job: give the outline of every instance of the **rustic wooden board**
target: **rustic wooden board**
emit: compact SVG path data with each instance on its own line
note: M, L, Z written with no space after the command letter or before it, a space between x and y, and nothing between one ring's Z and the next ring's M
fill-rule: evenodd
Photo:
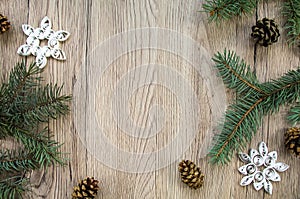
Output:
M94 176L101 181L101 189L97 198L113 199L120 198L293 198L300 198L299 160L294 158L285 151L283 141L283 134L289 126L285 121L287 108L283 108L277 113L264 119L263 124L248 147L256 148L259 141L264 140L271 150L278 150L280 160L290 165L290 169L281 174L281 183L273 183L274 193L271 197L262 191L257 192L251 187L241 188L238 183L242 177L236 169L243 164L234 156L231 163L222 167L209 164L207 157L203 158L203 147L206 143L205 134L211 134L210 128L216 119L212 117L212 97L207 93L212 92L204 82L212 81L213 77L206 79L196 71L200 68L186 61L185 57L162 49L144 48L121 54L96 80L93 73L97 68L94 64L110 58L97 55L113 55L125 46L121 43L108 46L107 51L95 52L103 42L122 32L143 28L154 27L177 32L192 39L206 50L209 56L226 48L235 51L252 66L260 80L264 81L279 77L286 72L299 66L299 49L289 48L286 43L286 38L284 30L277 44L266 48L255 46L249 35L256 18L268 17L276 19L282 28L284 21L280 14L282 1L261 1L254 16L236 18L232 21L225 22L220 25L208 24L206 14L200 12L202 1L158 0L140 1L136 0L108 1L37 0L2 0L0 6L1 13L8 16L13 26L8 33L0 35L1 68L0 79L6 78L8 72L16 62L23 59L15 53L18 47L25 42L26 37L21 30L21 24L27 23L37 28L43 16L48 16L52 21L54 29L62 29L70 32L72 37L61 45L67 56L67 60L63 62L50 59L43 75L47 81L65 85L64 92L75 94L71 115L50 123L50 127L58 141L65 143L61 150L70 154L67 167L52 167L45 171L32 172L33 191L28 198L44 198L53 199L70 198L72 188L78 180L87 176ZM121 150L136 153L149 153L157 151L173 141L178 133L186 139L185 135L191 132L177 132L184 110L195 102L187 101L178 101L185 91L183 86L174 91L155 81L171 82L169 87L177 85L181 77L188 82L196 97L196 105L201 107L200 111L193 108L189 111L187 120L199 124L192 131L198 130L187 149L175 162L169 161L166 167L150 172L145 172L150 164L159 165L159 160L170 158L165 154L151 162L136 162L140 167L131 162L127 168L138 168L139 173L132 173L111 168L96 158L106 150L105 146L92 147L92 152L83 143L92 130L89 122L95 117L105 131L104 135L116 148L106 154L108 161L113 161L112 156L119 157L118 161L127 161L117 152ZM121 98L118 108L129 107L133 122L140 126L150 125L158 132L152 136L149 130L140 133L147 138L135 138L120 128L118 122L122 114L113 115L111 100L119 83L125 75L131 74L137 67L151 63L163 65L167 68L164 74L160 74L161 70L148 68L132 74L131 78L120 91L124 96L136 84L143 83L146 78L153 77L153 84L144 85L132 92L128 102ZM200 165L206 177L204 187L198 190L192 190L180 182L177 166L180 159L191 159ZM194 49L182 44L182 54L192 54ZM165 40L164 35L153 35L158 44L164 44ZM230 102L235 96L227 90L227 95L221 98ZM157 105L164 108L164 117L159 116L160 109L151 109ZM88 89L95 86L97 94L91 96ZM95 108L94 112L88 112L89 103L93 103ZM144 38L146 43L151 44L151 33L149 38ZM160 119L164 120L161 129L159 129ZM82 118L85 122L78 122L78 118ZM203 64L203 59L199 60L199 65ZM172 75L175 70L179 76ZM135 35L138 41L141 35ZM29 56L28 61L35 60ZM185 146L177 146L179 150ZM83 94L80 99L78 92ZM174 45L179 41L174 39Z

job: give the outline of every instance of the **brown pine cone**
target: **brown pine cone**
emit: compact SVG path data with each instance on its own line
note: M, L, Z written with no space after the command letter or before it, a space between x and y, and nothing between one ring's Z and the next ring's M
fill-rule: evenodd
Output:
M289 152L290 152L296 156L296 157L300 158L300 128L294 127L289 129L288 129L286 133L285 134L285 145Z
M78 186L76 186L73 188L73 192L72 195L73 199L77 199L75 198L82 199L94 199L97 194L97 192L99 189L98 185L99 181L94 179L94 177L88 177L83 180L79 181Z
M0 15L0 34L5 32L9 30L10 26L10 23L6 17L1 14Z
M189 187L196 189L201 188L204 182L204 176L201 171L200 168L195 165L192 161L188 160L183 160L183 161L179 163L179 165L178 169L181 174L181 176L182 182L186 183Z
M279 31L278 26L273 19L263 18L262 20L258 20L256 23L256 25L252 27L252 31L251 36L255 39L256 39L259 44L265 47L272 44L273 43L277 42L280 35Z

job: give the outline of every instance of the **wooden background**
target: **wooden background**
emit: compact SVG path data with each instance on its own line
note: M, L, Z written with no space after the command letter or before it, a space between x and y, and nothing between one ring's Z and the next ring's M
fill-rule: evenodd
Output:
M50 59L43 75L50 82L64 83L64 93L72 93L82 69L82 61L96 44L105 40L116 34L133 29L147 27L157 27L175 30L192 38L208 50L211 55L226 48L235 51L251 65L262 82L273 78L277 78L289 70L299 66L299 49L288 47L286 43L286 34L283 30L278 43L267 48L255 47L254 42L250 37L251 27L255 22L257 18L267 17L276 19L282 28L285 21L280 14L282 1L261 1L253 16L236 18L220 25L208 24L206 14L200 12L202 1L196 0L88 0L84 1L76 0L1 0L0 5L1 13L9 17L12 24L11 30L5 34L0 35L0 53L1 79L5 78L7 74L16 62L22 59L16 52L19 46L25 42L26 37L21 28L21 24L28 24L37 27L44 16L48 16L52 21L54 30L62 29L71 32L71 38L62 44L62 49L66 52L67 60L63 62ZM143 173L129 173L112 169L97 161L93 154L97 154L97 150L89 153L79 138L79 132L75 127L74 111L68 116L50 123L50 127L58 141L64 143L62 150L69 153L70 161L66 167L52 167L47 171L37 171L32 173L33 192L28 198L39 198L58 199L71 198L72 188L78 180L87 176L94 176L101 181L99 194L96 198L115 199L124 198L168 198L172 199L203 198L276 198L300 199L299 160L288 154L284 148L283 135L285 131L289 126L285 121L287 106L272 116L265 117L263 124L248 147L256 148L258 142L264 140L271 150L278 150L279 160L290 165L290 170L280 174L282 181L278 183L273 183L273 195L271 196L261 191L257 192L250 186L240 188L239 183L242 177L236 169L243 164L234 156L231 163L225 166L215 166L208 163L208 158L200 158L201 136L197 135L187 151L175 162L166 167L153 172ZM140 63L154 61L166 63L184 73L184 77L193 84L200 102L205 102L205 88L200 87L202 81L201 76L180 58L165 52L155 52L155 50L147 50L126 54L112 65L102 80L101 94L99 98L99 109L95 112L109 131L109 139L117 145L129 151L134 150L141 152L148 149L157 150L172 140L171 138L172 118L178 119L178 112L183 105L175 104L176 97L167 92L163 88L152 86L145 86L135 93L131 102L137 122L146 125L149 107L156 103L166 106L165 113L167 121L164 130L155 137L161 141L156 143L150 140L137 140L128 138L121 133L113 123L110 124L106 116L100 110L106 111L105 100L105 93L110 93L112 88L116 83L119 75L125 74L130 69L130 65L136 66ZM205 186L198 190L191 190L185 185L181 183L177 170L177 165L180 159L191 159L199 165L205 174ZM199 119L205 128L210 125L210 107L203 108ZM234 99L234 95L228 91L227 96L229 102ZM82 112L86 119L92 117ZM34 59L29 57L29 61ZM139 104L142 108L138 109Z

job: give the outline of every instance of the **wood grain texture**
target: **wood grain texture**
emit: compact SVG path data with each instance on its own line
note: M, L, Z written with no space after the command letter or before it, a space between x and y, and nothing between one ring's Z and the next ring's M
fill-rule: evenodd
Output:
M50 128L59 142L65 143L62 147L62 151L69 153L69 161L66 167L51 167L46 171L33 171L31 179L33 190L26 198L64 199L71 198L72 188L78 181L86 176L94 176L101 181L98 198L111 199L127 198L146 199L157 198L161 199L212 198L277 198L296 199L300 198L299 160L288 154L284 148L283 135L289 125L284 121L288 108L281 108L279 113L264 118L263 124L248 147L256 148L258 142L264 140L271 150L278 150L280 161L290 164L290 170L280 174L282 182L273 184L274 190L272 197L262 191L257 192L250 186L243 188L238 185L242 177L236 169L243 164L234 156L231 163L222 167L209 164L207 157L202 159L203 132L207 131L214 121L211 117L211 100L202 76L198 74L194 66L182 57L160 49L137 49L119 56L98 79L91 79L93 76L90 65L91 61L109 59L105 57L98 57L92 51L104 41L119 33L140 28L155 27L173 30L191 38L206 49L211 55L226 48L235 51L249 63L261 82L279 77L286 72L299 66L299 49L287 47L286 35L283 30L278 43L267 48L256 46L250 37L251 29L257 18L267 17L276 19L282 28L286 20L280 15L282 1L261 1L253 16L245 16L217 25L208 23L206 14L200 12L202 1L192 0L183 1L179 0L89 0L85 1L73 0L26 0L2 0L0 6L1 13L8 16L13 26L10 31L0 36L0 78L5 80L8 72L16 62L23 59L15 53L18 47L25 42L26 38L20 26L25 23L37 27L44 16L49 16L55 30L62 29L71 32L71 37L61 45L68 59L63 62L50 59L43 74L48 82L64 83L64 92L74 94L74 90L79 81L88 88L93 85L98 88L97 95L92 96L82 87L82 106L74 106L71 115L50 123ZM199 120L198 132L186 151L176 161L161 169L151 172L130 173L106 166L96 158L103 146L99 146L99 151L88 151L80 137L89 135L76 128L78 114L88 123L93 116L85 108L89 102L95 103L97 120L105 131L105 136L117 148L106 155L108 159L120 149L134 153L147 153L159 150L173 140L176 135L182 112L191 102L180 103L177 98L184 90L174 91L154 82L164 78L174 84L181 78L187 81L195 93L197 101L201 106L199 117L187 118L191 121ZM116 122L117 115L112 115L111 101L119 82L126 75L140 66L153 63L167 66L170 72L175 71L180 74L177 79L172 75L160 74L158 70L148 70L133 73L132 82L143 82L145 73L153 79L153 83L142 86L132 93L129 101L120 105L129 107L131 119L139 126L152 126L158 133L148 138L135 138L121 129ZM198 190L192 190L180 182L177 166L180 159L192 159L201 167L206 177L204 187ZM234 94L228 90L223 99L234 100ZM160 109L151 109L157 105L164 108L164 118L159 117ZM130 83L120 90L123 94L131 90ZM107 49L116 51L124 46L114 45ZM159 129L160 119L164 120L163 127ZM198 110L191 109L191 115L196 114ZM146 136L150 133L143 130L142 135ZM184 48L188 53L194 49ZM34 57L28 57L27 61L32 61ZM165 157L157 157L157 161L168 156ZM148 164L159 164L155 161ZM91 129L86 125L87 132Z

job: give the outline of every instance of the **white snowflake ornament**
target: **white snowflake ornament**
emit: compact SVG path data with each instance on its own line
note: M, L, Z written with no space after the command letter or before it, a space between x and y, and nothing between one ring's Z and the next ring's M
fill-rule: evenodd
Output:
M263 188L267 193L272 194L272 185L271 181L280 181L281 179L277 171L282 172L286 171L289 167L287 164L280 162L277 163L277 151L268 152L267 146L264 142L260 142L258 151L254 149L250 149L249 155L245 153L239 153L239 157L241 161L247 164L238 169L241 174L246 175L242 179L240 183L241 186L245 186L251 184L253 181L253 186L257 191ZM258 170L260 167L264 167L263 171Z
M63 30L55 31L52 29L52 25L50 20L46 15L42 20L39 28L34 29L32 26L25 24L22 25L23 32L29 37L26 40L26 44L21 45L18 49L17 52L19 55L26 56L32 55L36 57L36 63L39 68L44 68L47 63L47 58L52 57L58 60L65 60L66 56L64 52L60 49L60 42L67 40L71 33ZM40 46L40 41L48 39L47 46Z

